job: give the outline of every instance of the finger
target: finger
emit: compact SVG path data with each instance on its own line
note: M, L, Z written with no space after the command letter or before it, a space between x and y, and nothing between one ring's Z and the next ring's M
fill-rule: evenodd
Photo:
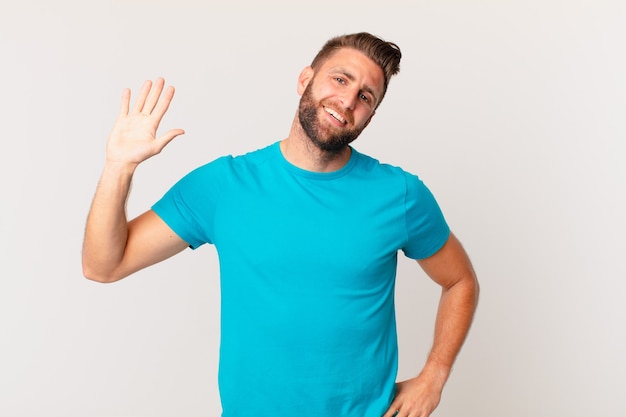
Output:
M122 117L127 116L129 111L130 102L130 98L131 94L130 89L127 88L123 90L121 103L119 116Z
M141 112L144 106L147 97L151 89L152 83L153 82L149 80L144 82L134 106L133 111L137 113Z
M180 129L173 129L166 132L160 137L156 140L156 143L158 147L158 152L159 152L168 144L174 139L178 136L184 134L184 130Z
M175 93L175 89L173 86L169 86L166 90L158 104L154 110L154 115L160 119L162 118L168 109L171 102Z
M165 83L163 78L159 77L155 81L150 91L142 110L142 113L146 114L150 114L154 109L158 101L162 91Z
M399 415L399 405L397 405L394 403L393 402L387 411L383 416L384 417L398 417Z

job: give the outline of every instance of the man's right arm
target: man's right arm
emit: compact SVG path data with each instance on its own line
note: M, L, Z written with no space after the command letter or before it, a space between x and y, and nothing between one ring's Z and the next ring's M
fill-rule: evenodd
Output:
M161 261L183 250L187 245L151 209L128 223L126 215L126 204L134 171L141 162L159 153L172 140L177 136L184 133L181 129L172 129L156 139L156 132L174 94L174 89L170 86L162 96L164 80L160 77L154 84L146 82L140 92L134 107L130 110L130 89L124 91L120 113L107 142L106 163L91 206L87 220L82 254L83 272L87 278L102 282L110 282L118 280L148 266Z
M116 281L146 267L164 260L185 249L189 245L175 234L154 211L149 210L131 221L126 221L125 204L130 180L124 180L128 174L120 176L108 171L116 169L106 167L103 173L87 219L82 256L83 274L89 279L100 282L111 282Z

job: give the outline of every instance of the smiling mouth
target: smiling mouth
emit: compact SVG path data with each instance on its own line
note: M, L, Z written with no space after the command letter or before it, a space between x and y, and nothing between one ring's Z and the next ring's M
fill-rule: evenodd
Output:
M345 125L347 123L346 121L339 113L328 107L324 107L324 110L334 118L341 123Z

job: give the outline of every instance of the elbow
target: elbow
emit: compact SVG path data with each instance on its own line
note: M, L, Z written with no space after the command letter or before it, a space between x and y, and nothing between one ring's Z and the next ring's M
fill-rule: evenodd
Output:
M459 282L466 288L468 292L472 294L476 301L478 301L480 290L480 285L477 277L472 267L465 276Z
M480 285L477 278L475 274L473 273L471 277L472 278L468 280L468 289L472 296L474 304L474 306L477 306L479 300L480 290Z
M480 286L478 278L474 270L472 268L472 274L473 282L476 294L477 298L480 292Z
M480 285L476 276L474 272L470 271L452 285L452 286L447 289L451 290L460 295L466 300L466 302L474 308L478 305L480 290Z
M111 283L119 280L123 278L122 276L119 276L109 271L104 271L98 268L95 268L83 259L82 268L82 272L84 277L89 280L100 283Z
M83 269L83 276L88 280L100 283L111 283L116 281L120 278L116 278L110 275L100 274L93 273L92 271Z

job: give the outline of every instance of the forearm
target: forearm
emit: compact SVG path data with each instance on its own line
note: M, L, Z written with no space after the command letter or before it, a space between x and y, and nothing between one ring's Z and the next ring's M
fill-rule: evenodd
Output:
M464 278L451 285L442 285L442 292L435 325L434 343L425 365L421 372L417 377L397 383L396 397L383 417L429 416L439 403L444 386L448 378L455 359L460 350L469 330L478 299L478 285L472 270ZM428 270L432 271L428 264L424 264Z
M472 273L449 288L443 287L436 318L433 344L422 373L427 375L443 387L450 373L453 364L468 334L477 304L479 289L477 281Z
M110 276L123 259L128 233L128 223L126 215L126 204L135 167L127 165L107 163L100 178L87 219L82 255L83 273L88 278L100 281L110 280Z

